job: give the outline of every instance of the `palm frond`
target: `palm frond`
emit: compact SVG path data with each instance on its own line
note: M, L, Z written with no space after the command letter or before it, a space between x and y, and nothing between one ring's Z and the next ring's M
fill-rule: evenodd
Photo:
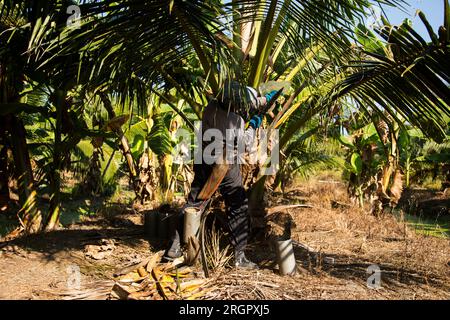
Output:
M362 52L368 59L351 63L348 68L354 71L351 75L337 85L335 89L337 93L331 95L331 99L348 95L361 102L365 107L379 114L386 112L400 124L404 118L422 130L426 134L440 142L444 138L446 125L443 115L450 115L450 72L449 55L450 43L445 41L439 43L427 42L411 28L407 22L396 28L386 23L384 26L377 30L379 34L387 43L386 50L382 53L378 50Z

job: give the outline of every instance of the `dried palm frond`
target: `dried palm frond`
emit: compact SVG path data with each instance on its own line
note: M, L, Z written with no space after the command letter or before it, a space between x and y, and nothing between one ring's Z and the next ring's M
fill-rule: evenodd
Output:
M228 245L224 248L221 248L221 243L224 236L223 232L216 229L215 222L215 218L211 229L208 233L209 237L206 237L206 258L208 266L213 270L223 269L230 261L232 257L230 253L230 245Z
M78 289L70 289L58 292L48 292L60 297L63 300L105 300L110 298L111 289L114 285L114 280L101 280L87 283L83 283L82 287Z
M397 169L396 171L393 179L393 183L390 189L390 195L391 195L390 199L392 203L397 204L401 197L403 190L403 176L400 170Z

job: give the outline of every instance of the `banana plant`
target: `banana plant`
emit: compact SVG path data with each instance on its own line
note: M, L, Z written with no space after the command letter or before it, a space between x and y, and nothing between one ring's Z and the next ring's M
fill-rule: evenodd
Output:
M405 173L405 187L409 188L411 184L411 172L414 166L424 159L421 152L426 141L425 137L420 131L416 129L404 129L400 130L399 139L400 159L400 163Z
M450 153L449 134L447 129L447 136L442 143L438 143L428 140L424 134L420 130L413 128L400 129L399 139L400 163L405 175L405 187L410 188L412 182L417 182L427 176L427 171L441 172L444 180L442 186L443 190L447 187L448 175L448 164L450 161Z
M351 132L344 135L341 134L337 139L347 151L346 162L346 167L349 183L348 190L351 197L356 200L360 206L364 206L364 200L375 193L378 181L377 177L387 161L383 150L384 146L378 134L374 124L370 123Z

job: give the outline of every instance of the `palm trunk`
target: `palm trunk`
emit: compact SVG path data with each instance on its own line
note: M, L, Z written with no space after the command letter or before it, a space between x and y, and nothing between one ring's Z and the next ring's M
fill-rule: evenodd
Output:
M239 17L239 4L235 3L238 1L234 0L232 2L233 13L234 11L233 18L233 40L234 44L233 49L233 54L234 58L237 63L241 62L243 58L243 53L244 47L240 48L239 45L242 41L242 37L241 26L238 21Z
M53 152L53 162L50 182L51 180L52 195L50 201L49 215L46 222L45 230L48 231L54 230L59 224L61 209L61 193L60 195L61 181L62 159L61 149L62 145L62 116L65 108L67 107L65 102L66 92L62 90L56 90L56 107L57 111L55 127L55 138Z
M125 136L121 128L117 127L118 128L113 128L114 132L120 137L120 148L122 153L126 160L128 169L132 183L133 189L137 198L140 198L140 194L139 192L140 188L138 178L139 180L139 172L132 155L130 146L128 140ZM114 111L110 100L105 93L100 93L99 95L108 114L108 117L111 119L115 118L116 116Z
M1 184L2 194L6 196L7 191L9 200L7 165L7 157L6 140L9 139L14 161L14 169L18 184L19 201L22 207L19 217L26 233L32 233L40 231L41 221L41 213L36 209L34 198L35 194L34 189L34 181L26 137L26 132L23 122L16 115L8 114L2 118L1 123L2 131L1 136L3 148L0 156L1 160L0 166L1 174L0 182ZM19 102L20 97L19 93L23 87L23 76L14 64L10 64L14 59L7 58L6 61L0 61L0 99L1 103L5 103Z
M1 147L0 154L0 207L2 208L8 205L10 200L8 183L9 183L8 167L7 146L6 130L4 120L0 118L0 149Z
M21 219L26 233L34 233L40 231L41 222L42 218L40 213L34 204L34 180L31 165L26 138L26 132L22 120L13 115L9 115L6 119L10 123L11 143L13 154L16 174L18 178L19 201L22 207L21 214Z

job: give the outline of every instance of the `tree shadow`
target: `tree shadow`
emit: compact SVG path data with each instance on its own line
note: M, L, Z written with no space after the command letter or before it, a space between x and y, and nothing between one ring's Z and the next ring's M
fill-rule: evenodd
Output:
M143 225L131 225L127 222L125 226L117 227L112 227L110 221L104 220L97 220L95 221L87 221L77 224L75 229L66 229L27 235L5 242L0 242L0 248L7 246L16 247L31 252L36 252L41 254L49 261L56 260L59 253L77 251L83 251L86 245L100 245L103 240L113 240L124 246L137 250L142 247L143 241L148 243L153 251L158 251L164 249L167 244L167 240L151 239L145 234ZM118 217L115 217L115 223L118 224Z
M293 252L295 256L297 267L303 272L315 276L319 276L324 274L339 279L356 281L362 283L367 283L368 279L373 273L373 268L379 267L382 286L393 288L409 285L433 285L437 287L450 289L448 285L444 283L445 279L438 275L434 275L426 274L405 266L400 266L384 263L376 263L364 259L360 259L347 255L322 252L321 253L313 252L293 242ZM275 246L269 240L252 244L248 256L263 269L275 271L278 264Z
M149 243L152 252L164 250L167 246L169 240L151 239L145 234L143 225L130 224L125 216L121 219L120 215L115 215L113 221L115 221L115 227L111 225L111 220L101 219L76 224L76 229L67 229L24 236L4 243L0 243L0 247L7 245L15 246L27 250L41 253L49 261L57 259L58 253L70 251L83 251L86 245L97 244L105 239L111 239L119 241L124 246L139 249L144 241ZM320 276L324 274L339 279L349 280L366 283L371 274L367 270L375 262L348 255L323 252L314 252L293 241L293 250L298 268L313 276ZM413 269L405 265L395 265L384 263L378 263L381 273L382 286L394 288L406 285L433 285L439 287L447 287L441 276L426 274ZM272 241L254 239L248 246L247 255L250 259L258 264L260 268L273 271L277 264L276 251ZM221 215L210 215L216 218L214 222L223 228L226 223Z

